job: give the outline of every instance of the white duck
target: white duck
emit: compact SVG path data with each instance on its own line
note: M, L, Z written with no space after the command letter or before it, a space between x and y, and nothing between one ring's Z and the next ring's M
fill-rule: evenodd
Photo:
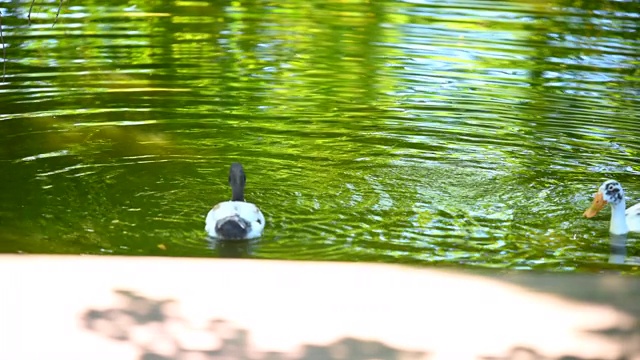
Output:
M605 207L608 202L611 206L612 211L609 230L611 234L620 235L630 232L640 232L640 204L637 204L625 210L626 205L625 200L624 191L620 183L614 180L607 180L600 186L590 207L582 214L589 219L594 216Z
M232 200L219 203L210 210L207 215L205 229L209 236L217 239L226 240L230 240L253 239L261 236L265 225L265 219L263 215L256 205L244 201L244 189L246 182L246 176L243 168L240 163L232 163L229 176L229 183L232 189Z

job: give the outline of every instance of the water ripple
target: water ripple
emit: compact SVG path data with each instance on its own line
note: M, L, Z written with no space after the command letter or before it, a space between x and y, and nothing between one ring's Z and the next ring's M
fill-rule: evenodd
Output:
M494 1L429 1L410 0L353 3L309 2L274 4L209 3L66 5L56 26L50 27L58 3L42 4L33 15L34 24L25 27L23 4L7 2L2 20L8 59L6 81L0 85L0 182L12 190L0 194L5 241L3 251L188 256L249 256L267 258L366 261L568 271L597 268L608 260L605 216L591 221L580 217L601 180L614 177L624 183L630 202L640 199L638 156L639 151L637 65L639 8L630 2L577 4ZM217 202L229 199L228 165L241 160L247 171L246 199L260 205L268 220L262 241L230 245L207 240L202 231L205 213Z

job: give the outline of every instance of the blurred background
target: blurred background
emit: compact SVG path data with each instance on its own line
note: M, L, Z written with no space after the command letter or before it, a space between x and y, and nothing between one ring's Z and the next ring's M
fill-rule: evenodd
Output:
M609 177L620 181L626 190L628 206L640 202L640 39L640 4L636 1L441 0L373 1L108 1L63 2L57 22L58 1L36 1L28 24L30 1L0 1L6 70L0 89L0 253L103 254L363 261L447 266L566 271L616 271L639 274L640 235L631 235L615 246L622 251L613 262L608 229L610 209L593 219L581 218L599 184ZM246 198L262 208L268 223L261 241L217 244L205 238L204 217L213 204L229 199L228 170L231 161L243 162L248 178Z

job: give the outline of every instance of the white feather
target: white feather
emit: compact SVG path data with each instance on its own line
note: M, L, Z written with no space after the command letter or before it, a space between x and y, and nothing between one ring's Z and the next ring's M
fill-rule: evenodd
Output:
M634 205L625 210L626 220L630 232L640 232L640 203Z
M625 210L626 204L624 191L620 183L614 180L606 180L599 188L594 198L592 205L585 211L584 216L589 217L594 216L608 204L610 205L611 209L610 227L609 228L610 233L617 235L627 234L629 232L640 232L640 203L632 206Z
M261 236L265 225L265 219L262 213L257 206L251 203L242 201L225 201L214 206L208 213L205 222L205 230L212 238L218 238L222 237L216 232L216 225L219 220L229 217L236 216L241 218L250 224L250 229L244 239L253 239Z

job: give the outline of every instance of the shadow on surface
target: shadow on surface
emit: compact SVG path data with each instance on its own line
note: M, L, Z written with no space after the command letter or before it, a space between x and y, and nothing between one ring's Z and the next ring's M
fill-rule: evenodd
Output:
M218 319L210 321L205 329L195 329L179 315L176 302L169 300L155 300L143 297L131 291L117 290L119 307L102 310L89 310L84 314L83 323L86 328L111 339L129 342L140 350L140 360L196 359L267 359L271 360L282 359L381 359L425 359L426 353L396 349L377 341L368 341L351 338L345 338L327 345L303 345L298 354L290 354L275 352L259 352L252 347L250 332L224 320ZM185 337L196 338L197 350L183 344Z
M180 315L177 302L170 300L158 300L150 299L128 290L116 290L117 302L113 308L88 310L83 316L82 321L84 328L111 339L129 343L138 350L140 360L198 359L258 359L263 360L292 359L347 359L351 360L368 359L430 359L429 353L394 348L381 342L345 337L328 344L300 344L295 353L289 353L269 351L259 351L252 345L251 332L223 319L216 319L209 321L207 326L197 329ZM614 338L626 344L625 354L617 360L635 359L640 353L640 326L633 329L606 329L594 331L600 335ZM550 360L594 360L596 359L565 355L558 357L546 357L535 349L521 346L513 346L505 355L486 355L477 357L484 360L530 359ZM278 324L274 324L274 331L277 331ZM460 346L465 346L463 338Z
M564 275L567 281L554 281L559 276L553 273L507 272L503 274L490 276L494 279L525 287L531 291L556 295L569 299L610 306L627 313L635 317L640 323L640 281L635 281L633 276L595 276L591 274L583 274L577 273Z

